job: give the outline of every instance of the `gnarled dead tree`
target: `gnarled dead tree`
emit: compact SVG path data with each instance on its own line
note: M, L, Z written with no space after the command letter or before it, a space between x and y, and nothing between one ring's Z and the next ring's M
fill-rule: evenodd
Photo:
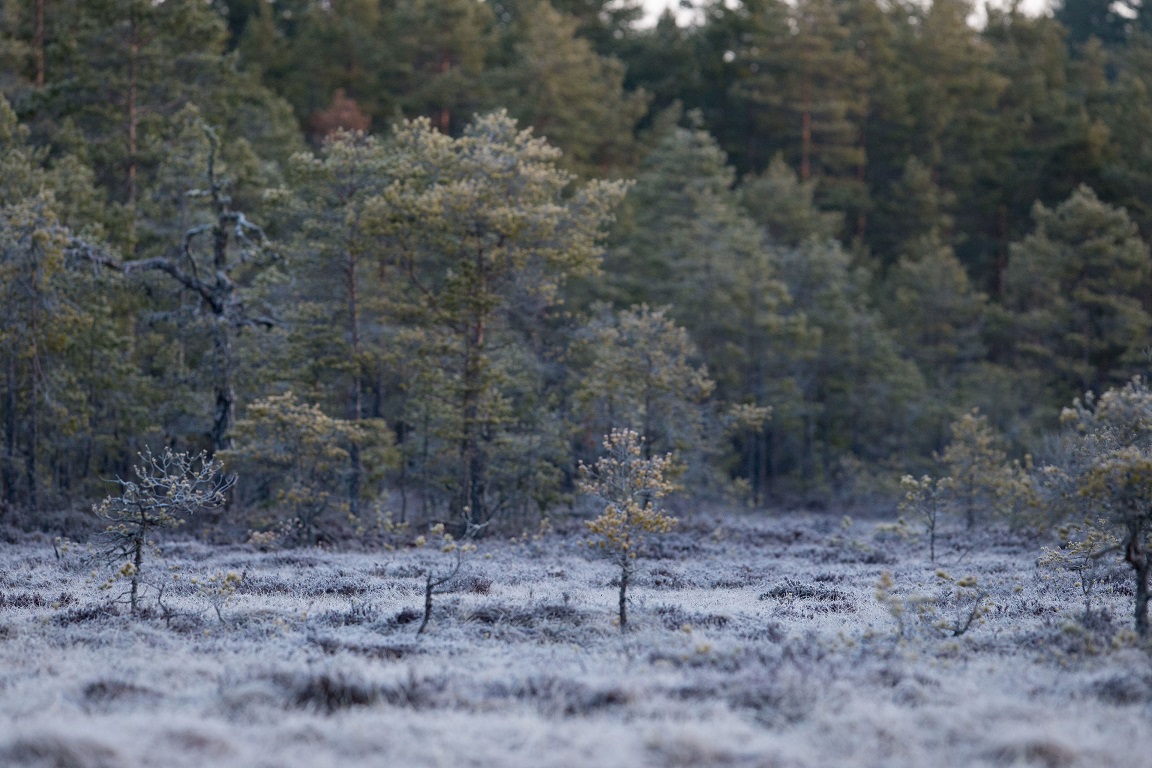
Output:
M230 448L228 431L234 423L236 408L234 338L243 327L273 327L277 321L267 313L254 313L245 305L245 292L232 275L240 268L259 271L278 259L263 229L234 208L228 189L230 181L218 175L219 138L210 126L200 123L209 144L205 189L189 189L187 196L207 200L212 213L211 221L186 229L179 245L174 245L166 255L134 260L120 260L102 248L76 238L71 239L68 252L72 258L83 259L127 275L149 271L161 271L194 295L212 318L211 333L215 356L215 408L211 437L213 450Z

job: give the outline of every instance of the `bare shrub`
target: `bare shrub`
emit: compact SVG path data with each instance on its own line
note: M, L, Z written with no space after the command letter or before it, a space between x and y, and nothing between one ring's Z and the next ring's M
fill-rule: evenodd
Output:
M688 628L702 628L721 629L729 625L730 618L722 615L701 613L688 611L674 605L661 605L656 608L656 612L665 628L671 630L682 630Z
M348 708L371 705L380 699L380 689L354 674L343 672L322 671L298 675L278 675L274 679L286 692L288 704L293 707L329 714Z
M147 450L139 456L142 463L134 467L135 480L116 479L122 490L121 495L107 498L93 509L96 515L109 523L104 535L105 547L95 555L98 560L110 566L123 563L105 585L109 589L120 577L129 580L128 600L133 614L138 613L143 581L144 557L150 538L157 529L176 527L184 523L184 517L200 510L218 507L224 503L227 490L233 485L234 478L221 475L221 465L204 454L192 455L167 449L159 457Z
M429 623L433 607L433 596L457 578L461 571L466 557L477 549L473 542L484 526L467 524L465 533L459 541L450 533L446 531L443 522L431 526L427 535L418 537L415 543L417 547L438 551L448 558L446 563L436 563L433 558L426 559L422 571L425 583L424 588L424 610L422 620L416 635L422 635Z
M440 676L430 676L418 675L410 668L407 676L393 683L382 685L380 689L380 698L390 705L416 710L429 709L451 703L451 697L447 678Z
M112 748L90 739L52 734L43 734L19 738L7 748L0 750L0 763L11 768L122 768L126 764Z
M159 698L160 694L155 690L119 680L109 679L104 679L92 682L83 687L82 694L84 699L87 703L95 705L107 705L113 703L128 701L136 701Z
M495 698L508 698L532 703L542 714L550 716L586 716L628 703L632 697L619 686L595 687L577 681L549 675L531 677L514 683L497 683L490 686L486 692L488 696Z
M793 600L807 600L838 605L843 610L851 610L851 605L847 595L837 590L815 584L806 584L786 577L785 581L758 596L760 600L774 599Z
M1152 702L1152 675L1145 674L1141 675L1121 674L1111 676L1095 681L1090 687L1091 692L1102 701L1119 706L1127 706Z

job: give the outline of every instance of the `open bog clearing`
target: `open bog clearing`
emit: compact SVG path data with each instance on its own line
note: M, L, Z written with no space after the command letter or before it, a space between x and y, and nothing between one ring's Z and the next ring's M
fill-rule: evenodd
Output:
M431 624L417 637L423 603L423 567L440 554L414 549L351 553L306 549L271 551L190 541L168 541L151 564L169 580L160 611L151 592L142 618L112 605L77 548L57 557L48 541L0 547L0 765L117 768L136 766L532 766L1129 766L1148 765L1152 738L1152 662L1131 638L1131 577L1120 566L1104 576L1097 603L1104 613L1086 624L1074 579L1037 571L1038 543L1009 531L944 534L933 564L922 541L906 541L867 522L791 515L687 519L672 533L652 541L632 589L628 634L615 627L616 571L579 544L577 529L519 541L484 540L445 594L437 595ZM232 571L244 580L225 605L206 581ZM959 635L980 592L982 615ZM877 595L885 571L892 583ZM955 586L971 574L977 586Z

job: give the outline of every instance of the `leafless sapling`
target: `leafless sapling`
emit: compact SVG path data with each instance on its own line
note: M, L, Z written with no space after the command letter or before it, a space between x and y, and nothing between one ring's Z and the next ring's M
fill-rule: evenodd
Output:
M104 536L106 545L96 556L109 566L122 563L115 575L105 585L110 588L118 578L127 578L130 584L128 595L131 612L138 613L141 593L145 554L151 535L159 528L173 528L182 524L187 516L200 510L218 507L224 503L226 492L234 482L235 477L224 475L220 464L203 453L194 455L166 448L158 457L148 449L139 455L141 463L134 467L135 479L116 478L121 490L121 495L108 497L93 509L96 515L108 523Z

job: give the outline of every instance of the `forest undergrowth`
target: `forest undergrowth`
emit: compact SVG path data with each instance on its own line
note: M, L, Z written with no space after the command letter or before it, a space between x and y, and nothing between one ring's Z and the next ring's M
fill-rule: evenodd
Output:
M487 536L437 594L427 629L419 635L427 571L449 555L416 545L351 553L309 548L263 551L252 545L210 545L185 534L160 538L137 615L91 569L84 546L33 535L0 548L0 763L24 767L467 765L546 766L1089 766L1141 764L1152 729L1152 668L1132 629L1132 579L1121 562L1098 570L1089 614L1074 576L1039 566L1037 538L998 527L967 530L950 518L937 529L933 563L925 540L892 526L830 514L682 514L677 528L649 541L631 579L627 633L615 623L619 570L583 542L587 532L573 522L510 539Z

